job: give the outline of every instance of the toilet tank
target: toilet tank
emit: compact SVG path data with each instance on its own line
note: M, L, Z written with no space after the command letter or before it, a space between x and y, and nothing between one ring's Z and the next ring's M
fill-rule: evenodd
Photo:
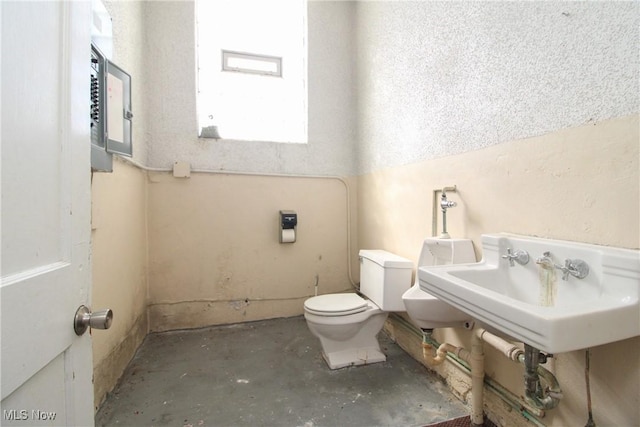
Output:
M412 262L407 259L383 250L360 250L359 254L360 262L360 292L368 298L384 311L406 311L402 298L403 293L411 287L411 278L413 266Z

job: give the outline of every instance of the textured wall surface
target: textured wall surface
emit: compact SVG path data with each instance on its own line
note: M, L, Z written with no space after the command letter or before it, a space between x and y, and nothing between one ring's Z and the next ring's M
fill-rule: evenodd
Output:
M144 20L145 2L139 1L105 1L105 6L112 19L113 31L113 42L114 48L112 61L132 76L132 91L133 129L132 142L134 159L143 164L147 163L148 154L147 135L147 81L148 71L145 66L145 54L146 38Z
M459 153L515 139L539 135L555 130L638 112L640 2L359 2L357 6L359 142L358 160L360 174L380 168Z
M147 141L149 148L149 167L169 167L177 160L190 162L194 168L199 169L315 175L352 175L355 165L355 93L353 55L354 4L349 2L310 2L308 16L308 88L309 144L294 144L198 139L196 97L194 3L190 1L145 2L145 24L146 29L145 58L147 64L151 64L146 84L149 119Z

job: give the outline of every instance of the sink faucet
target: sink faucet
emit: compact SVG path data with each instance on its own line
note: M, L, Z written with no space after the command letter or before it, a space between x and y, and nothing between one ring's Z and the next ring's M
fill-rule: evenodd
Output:
M556 267L556 266L551 258L551 254L547 251L542 254L544 255L536 259L536 264L540 265L543 269L552 270Z
M588 275L590 270L588 265L585 261L578 259L565 259L565 263L564 266L555 264L551 258L551 254L547 251L542 254L544 255L536 260L536 264L540 265L543 268L549 270L556 268L563 272L562 279L563 280L567 281L569 276L570 275L579 279L583 279Z
M502 256L503 259L507 259L511 266L515 266L515 262L521 265L526 265L529 261L529 255L526 251L522 250L517 250L512 253L511 248L507 248L507 254Z

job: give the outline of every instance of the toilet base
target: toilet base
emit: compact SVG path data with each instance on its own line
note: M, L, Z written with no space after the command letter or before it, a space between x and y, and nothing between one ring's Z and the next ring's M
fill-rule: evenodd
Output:
M382 362L386 361L386 357L378 345L374 347L370 347L350 349L328 353L322 352L322 356L330 368L331 369L338 369L350 366L356 366Z
M386 357L380 347L377 336L382 329L388 314L369 301L369 307L363 312L342 316L319 316L305 311L304 315L311 333L320 339L323 357L330 369L337 369L345 367L362 365L386 361Z

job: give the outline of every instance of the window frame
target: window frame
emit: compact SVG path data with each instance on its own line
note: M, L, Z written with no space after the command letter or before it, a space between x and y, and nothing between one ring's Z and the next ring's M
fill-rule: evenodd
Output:
M221 51L222 57L222 71L238 72L271 76L278 77L282 77L282 57L234 51L222 49ZM234 66L230 64L230 59L238 59L253 62L260 62L272 64L275 64L276 71L269 71L269 70L238 66Z

